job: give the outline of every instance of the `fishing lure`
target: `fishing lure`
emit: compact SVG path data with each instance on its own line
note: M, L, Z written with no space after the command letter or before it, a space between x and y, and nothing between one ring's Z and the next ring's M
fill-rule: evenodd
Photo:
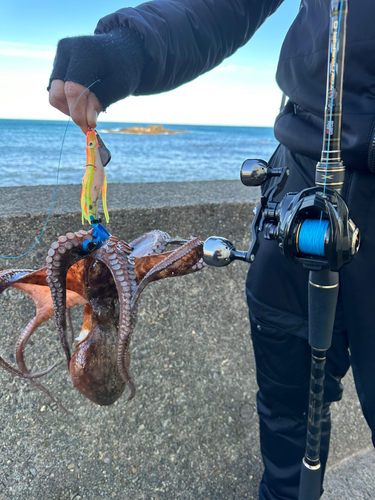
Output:
M101 191L102 197L102 202L103 210L106 222L109 223L109 216L107 208L107 182L106 178L105 167L112 158L109 151L95 129L88 129L86 136L86 170L82 180L81 203L82 225L86 219L90 224L98 222L99 218L97 212L97 204Z

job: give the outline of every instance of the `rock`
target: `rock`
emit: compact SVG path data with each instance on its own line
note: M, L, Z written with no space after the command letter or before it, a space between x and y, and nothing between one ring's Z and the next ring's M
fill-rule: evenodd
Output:
M180 133L187 133L187 130L176 130L164 129L162 125L151 125L144 127L138 126L134 126L129 128L117 129L107 129L101 130L101 133L112 133L127 134L150 135L172 135Z

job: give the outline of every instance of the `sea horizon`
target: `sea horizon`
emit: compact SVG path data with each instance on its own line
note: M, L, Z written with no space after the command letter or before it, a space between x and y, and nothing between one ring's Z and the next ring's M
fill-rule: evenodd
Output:
M267 161L277 146L272 127L259 127L224 125L201 125L144 122L118 122L100 121L96 128L113 156L106 169L107 181L111 183L156 182L214 180L230 180L239 179L240 166L247 158L261 158ZM2 139L0 143L0 187L13 186L55 185L58 176L58 184L80 184L85 170L86 158L86 140L80 129L70 120L51 120L0 118L0 132ZM172 130L186 130L186 133L152 135L140 134L102 133L103 130L150 125L159 125Z

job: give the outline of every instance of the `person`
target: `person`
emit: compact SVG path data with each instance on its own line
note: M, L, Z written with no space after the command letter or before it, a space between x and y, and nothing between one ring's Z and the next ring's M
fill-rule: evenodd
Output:
M59 43L49 86L50 103L73 118L83 131L96 126L98 114L113 103L130 95L147 95L171 90L212 69L246 43L267 18L277 10L283 0L155 0L132 8L124 8L100 20L93 36L63 39ZM332 345L327 358L323 415L321 458L323 470L327 461L330 433L330 403L341 399L343 389L341 381L351 364L363 413L372 432L372 441L375 446L375 308L373 303L375 280L375 239L373 222L375 218L375 104L374 94L375 67L371 62L375 57L375 4L370 0L354 0L349 6L343 100L342 135L342 157L347 170L342 195L348 205L352 219L361 231L361 248L350 264L340 270L340 289ZM261 238L261 245L247 277L246 289L259 388L257 402L264 473L259 489L259 500L296 500L298 496L301 461L304 456L310 370L310 350L307 340L307 289L308 271L301 266L288 263L278 250L276 243ZM276 76L279 86L288 97L288 102L276 119L274 133L279 145L270 161L270 167L288 166L291 174L279 199L289 192L297 192L314 185L315 164L319 161L322 144L327 62L330 0L302 0L300 10L286 36L282 47ZM96 81L93 85L73 109L79 94Z

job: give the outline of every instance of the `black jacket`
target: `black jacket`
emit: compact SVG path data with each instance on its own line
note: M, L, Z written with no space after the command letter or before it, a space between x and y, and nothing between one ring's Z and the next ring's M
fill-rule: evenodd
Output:
M102 81L92 89L106 106L130 94L145 95L170 90L193 79L216 66L247 42L263 22L279 7L283 0L155 0L132 8L122 9L100 20L93 38L96 43L94 56L86 58L92 62L101 60L102 64L87 71L82 63L82 42L78 52L80 64L67 63L68 56L60 57L66 67L59 69L59 49L51 78L69 79L87 85L99 77ZM322 141L328 46L328 33L330 0L303 0L300 10L283 43L277 73L277 83L291 101L276 119L275 130L276 138L291 150L319 161ZM375 0L349 0L349 6L343 100L342 157L347 168L375 170L375 141L374 136L375 102ZM89 37L78 37L84 44L84 49L89 53ZM81 75L84 69L87 76Z

